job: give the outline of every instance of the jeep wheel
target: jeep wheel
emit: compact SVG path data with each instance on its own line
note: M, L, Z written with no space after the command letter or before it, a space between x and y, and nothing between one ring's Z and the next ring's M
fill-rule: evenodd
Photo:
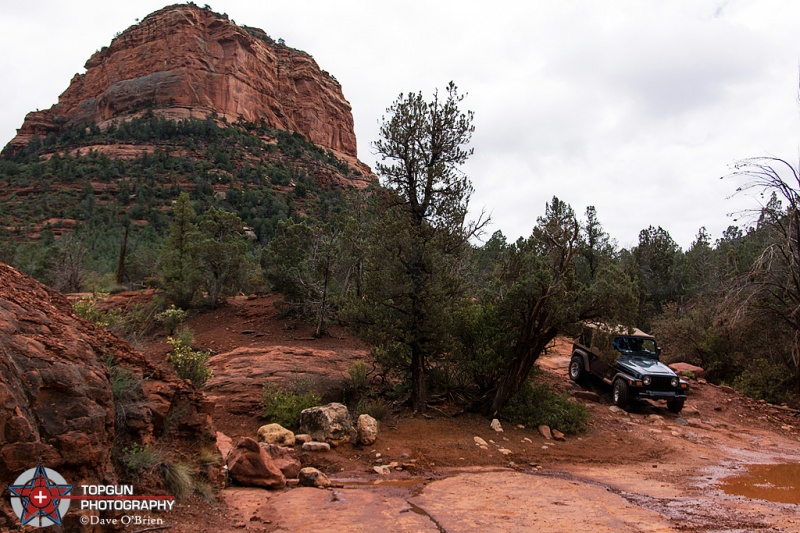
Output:
M573 355L569 365L569 376L572 381L579 383L583 381L586 376L582 357L579 355Z
M629 402L629 392L627 383L622 378L618 378L613 385L613 404L621 408L626 407Z
M668 411L676 414L680 413L684 406L684 399L676 399L674 400L667 400L667 407Z

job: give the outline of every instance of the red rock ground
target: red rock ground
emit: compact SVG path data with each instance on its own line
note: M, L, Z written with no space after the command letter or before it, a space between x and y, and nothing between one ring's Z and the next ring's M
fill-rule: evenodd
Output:
M331 491L301 488L270 492L258 489L230 488L223 490L215 504L193 499L165 518L174 531L299 531L337 528L342 531L521 531L567 531L591 529L602 531L800 531L799 506L731 496L723 492L722 478L742 472L748 463L800 463L799 420L795 411L760 403L709 384L694 383L681 418L650 402L635 403L627 412L611 408L609 393L599 386L600 402L585 402L592 415L587 433L559 442L545 440L535 428L519 428L506 423L504 433L495 433L485 418L444 408L417 417L397 406L382 423L379 440L371 447L342 446L324 454L300 454L303 464L320 468L340 485ZM368 358L368 348L334 326L329 337L313 340L308 324L279 319L271 296L252 299L238 298L218 310L202 313L189 319L197 344L217 352L210 361L216 375L205 392L216 401L215 428L231 437L254 436L264 421L258 417L258 397L263 380L287 383L307 378L333 401L353 361ZM545 380L565 392L576 389L565 374L571 345L564 339L539 362ZM152 359L164 359L168 345L161 339L142 346ZM376 474L371 467L395 461L407 467L384 477ZM475 435L489 442L488 450L474 445Z

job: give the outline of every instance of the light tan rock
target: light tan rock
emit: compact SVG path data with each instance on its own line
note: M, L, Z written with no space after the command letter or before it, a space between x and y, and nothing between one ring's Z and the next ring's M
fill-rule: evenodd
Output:
M332 484L329 478L322 472L315 468L310 467L306 467L301 469L298 476L299 484L303 486L321 488L329 488Z
M257 434L258 438L258 442L262 442L275 445L289 447L295 446L295 436L293 432L276 423L272 423L260 427Z
M357 420L357 443L363 445L371 445L377 441L379 430L378 421L368 414L361 414Z

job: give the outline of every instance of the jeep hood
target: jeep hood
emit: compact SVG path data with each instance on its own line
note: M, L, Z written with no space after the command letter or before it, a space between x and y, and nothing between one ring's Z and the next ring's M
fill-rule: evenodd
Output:
M668 366L653 358L644 357L638 356L622 355L618 357L617 365L634 374L639 375L654 375L677 376Z

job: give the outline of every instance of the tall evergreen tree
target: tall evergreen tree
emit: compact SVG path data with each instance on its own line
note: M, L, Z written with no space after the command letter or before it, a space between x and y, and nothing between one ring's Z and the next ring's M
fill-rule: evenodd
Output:
M160 268L163 279L167 297L178 307L187 308L191 306L202 281L197 253L198 249L199 233L195 220L196 216L187 193L182 192L173 206L172 213L172 220L169 226L169 232L162 250L163 261Z
M352 303L358 310L362 333L375 342L389 348L409 371L411 380L411 400L414 410L425 410L427 398L426 373L429 358L444 352L447 327L452 305L460 295L459 259L468 247L468 238L485 223L465 224L469 198L473 190L469 178L458 169L473 152L468 146L474 129L472 112L459 109L463 98L451 81L443 97L437 90L427 103L421 93L401 95L388 109L374 147L381 160L375 167L390 193L374 195L374 220L377 224L368 247L364 277L365 297Z

